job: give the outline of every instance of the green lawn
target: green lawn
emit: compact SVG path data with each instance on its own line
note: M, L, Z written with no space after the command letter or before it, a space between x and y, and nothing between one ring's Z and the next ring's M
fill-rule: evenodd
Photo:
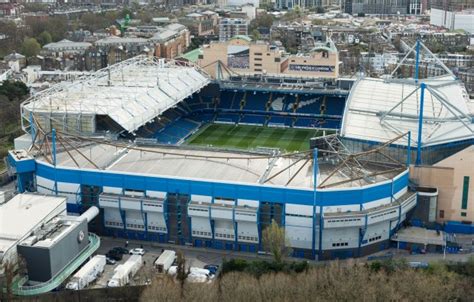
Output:
M278 148L289 152L294 151L300 151L309 149L309 139L316 136L320 136L324 133L320 130L287 128L278 128L258 126L221 124L210 124L199 131L187 140L187 144L192 145L210 146L217 147L245 149L252 149L258 147L265 147ZM328 130L325 134L330 134Z

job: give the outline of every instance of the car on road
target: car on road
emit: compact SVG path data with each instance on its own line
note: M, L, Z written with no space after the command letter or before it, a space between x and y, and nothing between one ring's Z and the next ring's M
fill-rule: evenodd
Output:
M116 260L115 260L111 258L107 257L106 260L106 264L112 265L116 264Z
M130 256L131 255L139 255L143 256L145 254L145 250L142 248L135 248L129 251Z

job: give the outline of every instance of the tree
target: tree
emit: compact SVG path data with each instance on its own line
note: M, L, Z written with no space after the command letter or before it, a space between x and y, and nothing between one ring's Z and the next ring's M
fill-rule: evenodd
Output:
M41 46L35 38L26 38L23 43L22 48L22 53L27 57L31 57L35 56L40 52Z
M262 235L262 242L265 250L269 252L273 255L275 262L280 263L284 260L284 257L289 255L291 251L290 246L286 239L285 233L285 229L277 224L273 219L271 224L263 230Z
M181 291L181 297L184 297L184 283L190 272L186 270L186 260L182 251L178 251L177 254L177 260L176 258L177 264L177 273L176 277L179 283L180 283Z
M52 42L52 37L50 33L46 31L43 31L37 38L38 42L43 46Z
M2 292L5 291L6 297L5 295L6 301L11 301L13 297L12 287L15 274L15 265L13 262L9 261L4 261L2 266L3 274L4 274L3 281L0 285L0 293L4 293Z
M249 26L249 31L251 32L255 29L262 28L266 28L270 29L273 24L274 18L271 14L263 14L259 16L256 19L252 20Z
M251 34L252 39L255 41L260 40L260 32L256 29L254 29Z

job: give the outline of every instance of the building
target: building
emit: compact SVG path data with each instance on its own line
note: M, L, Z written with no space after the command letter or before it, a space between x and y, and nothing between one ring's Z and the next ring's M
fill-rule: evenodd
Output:
M173 23L166 26L161 30L155 33L149 40L154 43L155 51L154 55L157 57L171 59L182 54L189 47L190 43L190 33L187 28L183 25L177 23Z
M26 57L20 54L15 52L16 53L12 53L4 57L5 63L6 61L11 70L15 71L16 72L20 72L25 66L26 68Z
M107 64L106 66L114 64L125 60L141 54L153 55L154 51L154 46L153 42L149 40L144 38L132 37L125 37L109 36L109 37L99 40L94 43L94 51L96 54L96 58L100 57L103 53L107 58ZM101 68L106 67L102 66Z
M388 52L381 54L377 53L373 53L361 52L361 62L367 66L366 71L369 72L373 72L380 75L385 74L394 69L397 64L399 60L398 57L398 53L388 53Z
M431 3L431 9L430 24L446 28L450 30L456 30L461 29L466 31L470 33L474 33L474 22L472 21L474 17L474 3L469 0L433 0Z
M205 69L211 76L215 77L217 68L215 63L219 61L233 71L239 74L255 74L280 75L300 77L308 77L337 78L339 69L338 54L337 50L331 41L317 44L310 52L293 55L288 55L285 51L280 48L261 41L254 42L247 36L236 36L226 42L217 42L206 45L202 48L202 53L199 57L197 64Z
M60 58L77 54L84 54L92 45L91 43L83 42L75 42L65 39L57 42L55 42L44 45L41 51L41 55L46 56L52 56L56 58Z
M409 13L409 8L410 0L354 0L350 0L345 2L346 13L350 13L356 15L362 13L366 14L385 15L399 15L397 14L405 15ZM415 9L414 12L418 12Z
M191 13L182 18L179 19L179 23L185 25L190 31L192 35L197 36L202 36L217 35L219 28L218 26L219 22L219 16L217 13L210 11L206 11L201 13Z
M88 232L88 222L92 221L98 213L97 207L92 207L81 216L67 216L66 211L67 197L27 193L14 196L11 200L0 205L0 230L2 230L0 237L0 274L2 278L5 273L3 264L10 263L14 268L15 276L23 266L19 264L21 256L24 262L28 278L19 282L12 289L14 294L33 295L50 291L61 284L65 280L96 251L100 244L99 238L93 234ZM28 157L25 153L17 152L11 152L11 158L15 158L20 168ZM25 164L24 168L29 165Z
M248 35L248 22L246 19L236 18L224 18L219 20L219 41L224 42L230 39L235 36L241 35L245 36Z
M10 2L6 1L8 2L0 2L0 16L3 17L15 17L19 15L21 13L23 6L19 5L18 3Z
M462 80L465 85L467 92L468 92L472 99L474 99L474 68L470 67L471 68L459 68L457 73L458 77Z
M411 177L416 183L420 187L433 189L431 191L436 199L436 213L435 218L438 223L447 223L454 222L463 224L464 228L470 228L470 232L474 234L474 171L472 168L474 165L474 146L470 146L442 160L431 166L425 166L413 167L410 172Z

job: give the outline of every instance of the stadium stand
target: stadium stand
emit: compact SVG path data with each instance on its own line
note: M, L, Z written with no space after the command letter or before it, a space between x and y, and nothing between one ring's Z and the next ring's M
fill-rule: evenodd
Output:
M197 130L201 125L211 122L251 124L267 126L311 128L325 128L336 129L340 128L345 105L345 98L341 97L303 93L261 92L254 91L224 90L213 88L213 90L204 90L189 97L174 107L166 111L158 118L138 130L137 135L148 138L155 138L158 143L169 144L178 144Z

